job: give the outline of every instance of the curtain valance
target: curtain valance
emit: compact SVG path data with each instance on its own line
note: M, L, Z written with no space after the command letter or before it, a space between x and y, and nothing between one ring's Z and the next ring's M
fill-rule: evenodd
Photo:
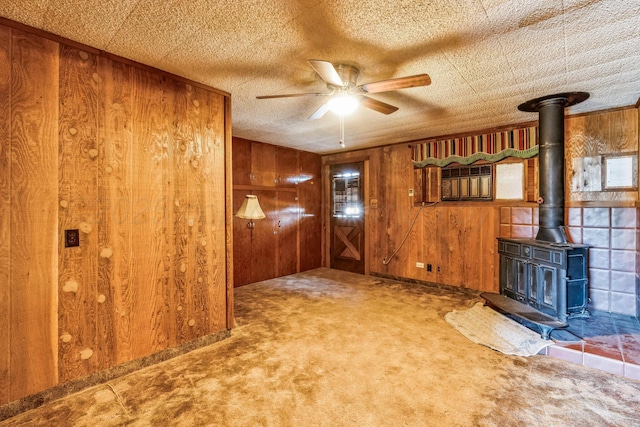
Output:
M413 159L414 167L419 168L434 165L442 167L454 162L465 165L473 163L479 160L485 160L491 162L496 162L507 157L530 158L538 154L538 143L537 139L538 131L537 126L479 135L440 140L436 140L413 144Z

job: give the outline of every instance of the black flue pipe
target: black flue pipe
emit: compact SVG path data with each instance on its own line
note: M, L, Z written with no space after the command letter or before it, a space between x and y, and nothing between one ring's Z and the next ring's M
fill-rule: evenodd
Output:
M534 99L521 104L518 109L522 111L539 112L539 196L539 227L536 239L556 243L568 243L564 227L564 108L586 100L590 94L583 92L571 92L552 95Z

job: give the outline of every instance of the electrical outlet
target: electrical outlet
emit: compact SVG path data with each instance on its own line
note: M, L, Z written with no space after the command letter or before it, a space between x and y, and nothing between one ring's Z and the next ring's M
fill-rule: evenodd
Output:
M420 262L416 262L416 267L419 268L424 268L424 263Z
M439 273L441 271L440 266L437 266L437 272Z
M79 234L79 230L77 229L67 229L69 230L65 230L65 247L78 247L80 244Z
M414 189L410 189L408 190L409 196L409 197L413 197L414 195Z
M427 272L432 272L432 266L431 264L427 264Z

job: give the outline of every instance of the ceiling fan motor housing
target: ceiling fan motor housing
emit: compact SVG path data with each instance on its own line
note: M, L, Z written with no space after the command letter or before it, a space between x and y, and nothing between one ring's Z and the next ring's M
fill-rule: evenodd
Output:
M349 91L353 91L356 87L359 74L359 69L353 66L344 64L334 64L334 68L335 68L343 83L343 88L345 88Z

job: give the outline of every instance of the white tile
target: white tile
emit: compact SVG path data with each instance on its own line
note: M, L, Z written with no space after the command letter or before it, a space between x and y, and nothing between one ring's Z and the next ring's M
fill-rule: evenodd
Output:
M563 360L576 364L583 365L583 352L581 351L570 349L560 346L556 345L548 346L548 356Z
M611 287L610 270L593 269L589 269L589 287L595 289L610 291Z
M637 228L636 209L634 208L612 208L611 214L612 226L618 228Z
M612 271L610 278L611 290L617 292L621 292L634 294L637 291L635 290L636 282L635 273L630 272L626 272Z
M586 366L607 372L615 374L622 376L624 375L624 363L621 361L603 357L595 354L585 353L584 356L584 366Z
M635 230L627 229L611 229L611 249L617 249L636 250L636 234Z
M610 225L609 208L584 208L583 213L583 225L586 227L609 227Z
M594 248L610 249L610 228L583 228L583 243L590 246Z
M631 316L636 316L636 303L634 294L625 293L611 292L610 297L610 312L615 313Z
M636 268L636 255L635 251L612 250L610 254L610 261L611 269L617 271L635 272Z

